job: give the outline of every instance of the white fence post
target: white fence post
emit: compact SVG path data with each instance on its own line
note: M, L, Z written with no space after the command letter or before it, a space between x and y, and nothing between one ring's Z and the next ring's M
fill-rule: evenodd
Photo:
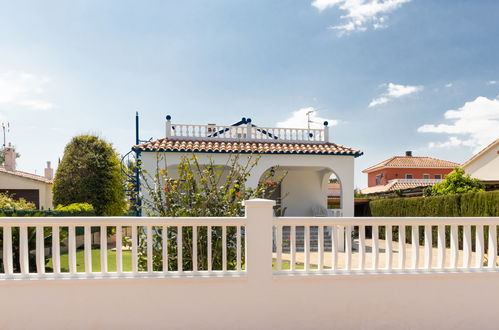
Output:
M246 229L246 266L248 274L248 279L255 282L268 281L272 279L272 237L273 217L275 201L263 199L253 199L242 202L245 208L247 222Z

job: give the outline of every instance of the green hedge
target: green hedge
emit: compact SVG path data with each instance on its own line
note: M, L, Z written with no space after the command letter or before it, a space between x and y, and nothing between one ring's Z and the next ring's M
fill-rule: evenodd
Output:
M369 203L370 210L372 216L387 217L429 217L433 216L448 217L476 217L499 216L499 191L490 191L486 192L480 192L450 195L442 196L382 199L374 200Z
M0 217L65 217L88 216L95 216L95 212L93 211L70 212L70 211L46 210L8 210L0 209Z

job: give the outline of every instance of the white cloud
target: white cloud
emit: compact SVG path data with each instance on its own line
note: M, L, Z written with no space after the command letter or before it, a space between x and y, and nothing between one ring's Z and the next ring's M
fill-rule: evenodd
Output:
M448 83L444 86L448 88L449 88L453 86L453 83Z
M387 103L392 100L395 99L419 92L423 90L423 86L398 85L393 83L389 83L386 85L388 90L379 97L372 100L368 106L369 107L374 107L383 104Z
M53 108L54 104L43 99L44 90L44 86L50 83L50 78L37 76L29 73L17 72L0 73L0 105L25 107L36 110L45 110Z
M493 85L497 84L497 81L493 80L491 80L487 82L487 85Z
M313 107L308 107L306 108L302 108L293 112L289 118L283 121L277 123L276 126L282 128L307 128L308 120L307 113L311 111L310 116L311 121L310 128L322 128L324 121L328 121L329 126L334 126L338 124L338 121L324 118L317 116L317 110Z
M365 31L370 26L375 29L383 28L387 26L386 22L388 18L387 14L397 9L402 5L410 1L411 0L314 0L311 5L315 7L320 11L323 11L329 8L337 6L342 10L346 12L346 14L340 17L346 22L341 25L331 26L330 29L339 30L341 34L353 31Z
M470 102L466 102L462 107L457 110L447 110L444 115L446 119L453 121L449 124L427 124L418 128L418 132L427 133L439 133L451 135L446 141L436 142L429 143L430 148L466 146L472 147L475 152L480 150L499 137L499 100L495 99L490 99L481 96Z

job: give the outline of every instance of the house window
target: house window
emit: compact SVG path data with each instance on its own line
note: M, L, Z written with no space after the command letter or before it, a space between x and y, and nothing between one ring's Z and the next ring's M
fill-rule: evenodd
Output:
M406 174L406 179L413 179L413 174Z
M442 179L442 175L440 174L436 174L435 177L435 179Z
M430 179L430 175L428 174L423 174L423 179Z
M376 175L376 185L380 185L381 183L381 175Z

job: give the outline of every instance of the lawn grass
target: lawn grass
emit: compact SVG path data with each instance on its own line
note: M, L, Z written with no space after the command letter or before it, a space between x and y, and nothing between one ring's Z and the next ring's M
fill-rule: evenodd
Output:
M101 268L100 261L100 249L92 249L92 272L100 272ZM108 272L116 272L116 252L112 250L107 250L108 268ZM124 250L122 252L123 258L123 271L128 272L132 270L131 251ZM77 272L85 272L84 254L84 250L78 250L76 254ZM61 271L64 272L69 272L69 258L67 253L60 255ZM46 265L47 268L52 268L52 258L49 259Z
M101 268L100 263L100 249L92 249L92 272L100 272ZM131 251L126 250L122 251L123 259L123 271L128 272L132 271ZM107 250L108 268L108 272L116 272L116 252L112 250ZM76 254L77 272L85 272L84 255L84 250L78 250ZM69 258L67 253L65 253L60 255L61 269L62 272L69 272ZM290 261L282 260L282 270L290 270ZM303 270L305 266L301 263L298 263L294 266L296 270ZM49 258L46 267L52 269L52 258ZM272 260L272 266L275 271L277 268L276 260ZM317 269L317 265L311 264L309 269ZM244 270L244 265L242 265L242 266Z

